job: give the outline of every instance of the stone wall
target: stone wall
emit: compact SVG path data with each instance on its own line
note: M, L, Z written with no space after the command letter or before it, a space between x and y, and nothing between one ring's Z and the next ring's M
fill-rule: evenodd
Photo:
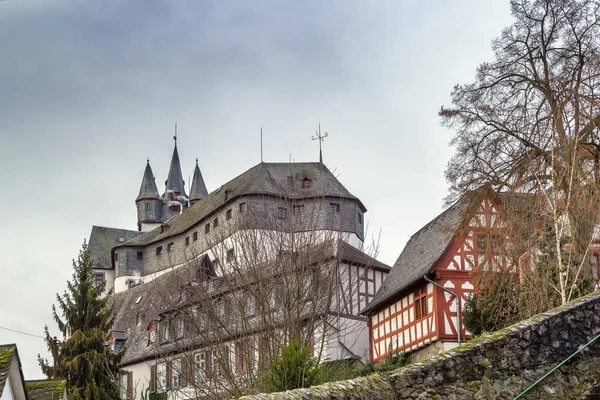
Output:
M242 399L251 400L286 399L493 399L512 399L554 367L600 333L600 291L569 304L489 335L483 336L461 346L423 362L416 363L389 373L327 384L315 387L276 394L247 396ZM531 390L525 398L530 399L584 399L600 384L600 338Z

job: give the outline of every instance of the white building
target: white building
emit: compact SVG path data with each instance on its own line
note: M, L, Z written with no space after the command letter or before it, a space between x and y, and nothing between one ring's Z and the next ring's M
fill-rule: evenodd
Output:
M178 153L175 147L164 194L159 194L148 162L136 202L138 213L138 232L94 226L89 240L98 284L105 280L107 289L114 288L116 317L113 335L115 349L125 348L121 366L130 373L122 376L122 398L139 398L147 391L168 392L169 398L208 398L217 393L234 393L260 379L260 372L280 343L297 336L312 346L315 355L321 362L345 359L368 360L369 350L367 319L359 314L374 295L390 269L363 252L365 206L351 194L322 163L260 163L210 193L206 188L197 162L190 194L185 193Z

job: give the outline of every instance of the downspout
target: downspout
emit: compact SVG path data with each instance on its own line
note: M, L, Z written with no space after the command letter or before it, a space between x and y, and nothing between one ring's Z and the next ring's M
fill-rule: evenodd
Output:
M422 276L427 282L431 283L437 287L455 297L457 304L457 320L458 326L457 325L458 342L459 347L461 344L461 332L462 328L461 309L461 305L460 298L453 292L427 277L427 275Z

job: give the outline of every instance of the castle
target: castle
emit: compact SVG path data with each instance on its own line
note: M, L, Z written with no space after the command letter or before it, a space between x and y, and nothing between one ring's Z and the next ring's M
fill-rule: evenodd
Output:
M196 398L233 395L238 389L233 386L247 387L258 381L269 357L276 354L279 343L297 335L312 347L314 356L322 362L349 359L368 360L369 344L367 318L360 315L381 285L390 267L363 253L365 205L348 191L322 162L292 163L259 163L208 194L197 160L189 195L186 191L176 142L164 191L160 195L148 160L137 199L137 231L96 226L92 228L88 246L93 258L96 284L105 283L106 290L114 290L115 323L110 342L115 350L125 348L122 364L122 398L137 399L146 391L168 393L169 398Z

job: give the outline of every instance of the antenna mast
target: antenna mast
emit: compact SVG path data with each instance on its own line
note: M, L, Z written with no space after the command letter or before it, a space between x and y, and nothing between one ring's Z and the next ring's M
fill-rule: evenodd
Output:
M312 140L319 140L319 160L322 164L323 163L322 150L322 143L324 140L324 138L328 137L328 132L323 132L325 133L321 134L320 123L319 124L319 128L317 132L316 131L316 136L312 136Z

